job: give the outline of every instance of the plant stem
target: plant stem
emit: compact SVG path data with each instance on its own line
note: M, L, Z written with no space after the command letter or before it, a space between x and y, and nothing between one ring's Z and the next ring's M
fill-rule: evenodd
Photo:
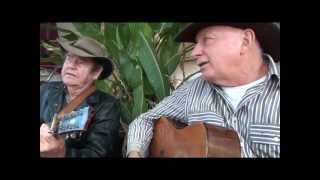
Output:
M118 77L116 73L113 72L112 74L116 81L120 82L120 83L124 90L126 95L128 96L130 102L132 99L132 98L126 86L122 80Z
M193 73L188 76L178 85L176 89L177 89L185 82L189 79L196 74L200 72L200 71L200 70Z

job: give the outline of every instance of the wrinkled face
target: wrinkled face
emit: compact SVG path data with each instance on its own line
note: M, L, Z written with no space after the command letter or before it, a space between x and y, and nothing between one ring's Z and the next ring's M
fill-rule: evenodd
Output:
M240 54L241 48L243 41L243 30L236 28L224 26L212 26L202 30L198 32L195 40L196 42L195 46L192 52L192 55L196 62L199 66L202 73L202 78L216 84L221 85L230 85L235 77L241 73L241 69L243 62Z
M94 61L89 58L90 59L85 59L85 58L74 55L75 54L68 53L66 56L65 62L64 62L61 74L62 78L62 80L66 86L83 86L93 82L96 80L102 71L102 67L96 68L95 69L96 66Z

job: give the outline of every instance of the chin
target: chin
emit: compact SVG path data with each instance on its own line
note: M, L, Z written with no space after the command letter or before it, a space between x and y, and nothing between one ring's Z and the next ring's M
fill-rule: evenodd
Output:
M77 85L79 83L77 83L72 80L65 78L67 79L62 79L63 83L67 86Z

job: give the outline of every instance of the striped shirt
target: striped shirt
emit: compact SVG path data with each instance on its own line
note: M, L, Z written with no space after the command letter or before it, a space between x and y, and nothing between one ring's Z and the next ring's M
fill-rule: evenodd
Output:
M140 115L129 126L127 149L127 153L136 150L140 151L143 157L148 156L148 147L153 135L153 125L155 120L161 117L165 117L183 122L189 124L193 122L200 121L207 123L232 129L237 132L240 140L241 152L241 157L280 157L280 63L275 63L269 55L266 55L265 62L268 67L268 72L265 80L255 86L248 89L242 99L239 103L236 109L233 109L231 104L223 91L220 87L206 81L199 77L190 82L186 83L176 90L169 96L160 102L156 107L149 111Z

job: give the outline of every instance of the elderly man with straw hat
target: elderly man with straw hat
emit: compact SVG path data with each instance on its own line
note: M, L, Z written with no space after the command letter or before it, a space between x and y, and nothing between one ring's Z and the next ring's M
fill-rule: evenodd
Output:
M64 41L58 41L65 55L65 60L61 72L62 82L50 82L43 84L40 88L40 157L108 157L120 155L121 151L119 145L121 144L119 136L120 121L119 103L117 99L95 88L95 81L98 79L105 79L113 72L113 66L110 58L108 58L106 50L102 44L91 38L87 37L81 37L76 41L72 42Z

